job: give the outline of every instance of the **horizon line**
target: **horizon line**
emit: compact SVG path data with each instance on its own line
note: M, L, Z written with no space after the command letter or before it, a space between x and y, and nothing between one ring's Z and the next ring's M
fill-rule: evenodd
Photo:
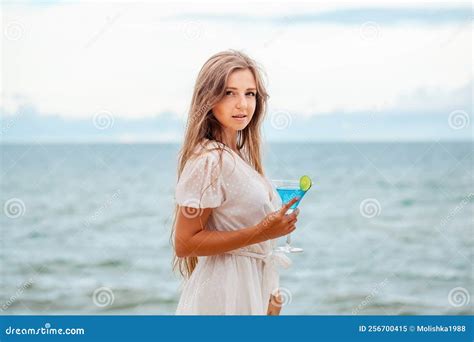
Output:
M57 141L50 140L48 141L0 141L0 146L17 145L98 145L179 145L183 143L179 141L130 141L132 142L114 140L104 141L96 140L98 141L69 141L71 140ZM392 139L352 140L349 139L345 140L338 139L336 140L268 140L262 143L265 144L267 143L272 144L282 144L287 143L291 144L312 143L393 143L468 143L474 143L474 139L423 139L417 140L413 139L399 140Z

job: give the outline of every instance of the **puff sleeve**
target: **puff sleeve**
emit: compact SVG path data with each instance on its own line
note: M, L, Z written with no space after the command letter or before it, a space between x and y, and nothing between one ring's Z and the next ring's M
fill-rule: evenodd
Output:
M207 152L187 161L176 186L175 196L176 204L183 206L195 208L215 208L220 206L225 200L224 182L222 180L221 168L217 153Z

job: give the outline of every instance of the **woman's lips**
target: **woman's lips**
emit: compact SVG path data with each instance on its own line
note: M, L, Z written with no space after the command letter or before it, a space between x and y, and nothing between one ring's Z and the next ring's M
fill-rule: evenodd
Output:
M245 121L247 117L246 115L239 115L235 116L233 116L231 117L238 121Z

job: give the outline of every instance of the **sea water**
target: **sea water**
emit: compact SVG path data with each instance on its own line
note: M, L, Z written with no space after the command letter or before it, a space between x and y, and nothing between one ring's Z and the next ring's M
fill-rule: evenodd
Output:
M305 249L303 253L290 256L294 265L281 271L280 286L291 299L281 312L286 314L472 314L473 280L473 151L471 142L435 142L418 143L300 143L266 144L264 150L265 172L270 179L296 179L306 173L314 182L299 206L300 212L296 229L292 236L293 243ZM178 301L181 279L171 271L172 250L170 237L174 206L178 144L92 144L46 145L1 145L1 202L4 214L0 216L1 238L1 282L0 301L4 314L173 314Z

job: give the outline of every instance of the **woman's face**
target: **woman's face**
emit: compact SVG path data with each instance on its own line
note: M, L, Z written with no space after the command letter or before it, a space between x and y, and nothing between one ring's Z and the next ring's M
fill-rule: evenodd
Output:
M255 79L252 73L248 68L234 71L230 74L226 85L224 97L212 108L214 115L228 133L234 133L237 131L242 130L248 125L252 118L256 107L256 84Z

